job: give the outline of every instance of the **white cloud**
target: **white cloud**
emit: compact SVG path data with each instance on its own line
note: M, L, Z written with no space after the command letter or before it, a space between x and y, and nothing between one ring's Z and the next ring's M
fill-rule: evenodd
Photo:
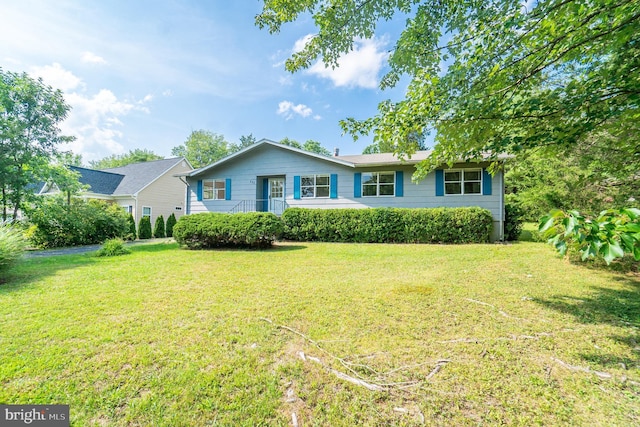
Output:
M120 100L111 90L101 89L98 93L91 95L85 93L86 89L82 80L70 71L66 70L58 63L42 67L34 67L30 74L42 78L45 83L63 90L65 100L71 107L68 117L61 125L62 135L76 136L76 140L63 147L83 156L84 161L95 160L113 154L119 154L126 151L120 141L123 137L123 133L117 128L124 126L122 118L134 111L150 112L145 104L153 100L153 95L149 94L137 101Z
M169 89L168 89L162 92L162 96L169 97L173 95L173 91Z
M296 114L304 118L308 117L313 113L312 109L307 106L303 104L299 104L295 105L294 103L285 100L280 102L278 106L277 114L285 117L286 120L293 118Z
M359 87L373 89L378 86L378 75L384 63L388 57L388 53L384 50L385 40L373 39L357 40L353 50L339 58L338 62L339 66L335 68L327 67L320 61L317 62L309 68L308 73L316 75L322 78L326 78L331 80L336 87Z
M317 114L313 116L313 119L316 120L321 120L322 118L323 117Z
M307 44L314 36L312 34L308 34L303 37L299 39L296 41L292 50L293 53L297 53L303 50L304 48Z
M84 86L81 79L76 76L71 72L66 70L58 63L53 63L52 65L48 65L41 67L32 67L30 74L35 77L41 77L45 84L52 86L55 89L61 89L64 93Z
M91 52L87 51L85 52L84 52L81 58L81 61L85 63L103 65L107 64L107 61L103 58Z

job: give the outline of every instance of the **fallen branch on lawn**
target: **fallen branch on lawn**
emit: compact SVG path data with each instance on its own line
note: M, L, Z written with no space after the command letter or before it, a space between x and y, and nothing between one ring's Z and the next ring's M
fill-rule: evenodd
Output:
M588 367L584 367L572 365L566 363L559 359L551 357L551 359L560 365L569 370L583 372L587 373L591 373L601 378L605 379L609 379L613 378L613 375L605 372L597 371L593 370Z
M449 340L442 341L438 341L438 343L479 343L489 341L506 341L529 340L537 340L541 337L548 337L553 336L553 333L542 332L540 333L536 333L533 335L512 335L508 337L484 338L483 339L477 338L461 338Z
M366 388L372 391L384 391L391 388L404 389L419 385L420 381L388 382L375 382L368 379L364 378L350 367L353 366L364 368L374 373L379 377L387 375L413 366L408 366L397 368L382 375L378 374L375 370L367 365L352 363L332 354L318 344L318 342L310 338L304 334L288 326L275 324L270 319L264 318L260 319L277 327L286 330L303 338L331 358L338 361L356 376L352 376L332 368L323 362L320 358L308 355L301 351L298 352L299 357L305 362L309 360L321 365L331 373L341 379ZM447 359L441 359L436 362L436 366L426 378L429 379L439 372L443 365L451 361ZM413 365L415 367L424 365L425 363Z
M472 302L476 304L487 306L492 308L498 311L498 313L507 318L524 321L529 321L529 319L520 318L512 316L511 316L502 310L499 309L495 306L491 304L482 301L476 300L469 298L464 298L468 301Z

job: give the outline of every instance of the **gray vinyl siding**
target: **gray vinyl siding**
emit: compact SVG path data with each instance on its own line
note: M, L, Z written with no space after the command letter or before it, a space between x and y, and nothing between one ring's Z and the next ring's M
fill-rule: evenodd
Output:
M435 196L435 174L431 173L423 180L416 184L410 180L415 170L414 166L390 166L366 168L355 168L316 158L269 145L265 145L240 156L236 157L201 175L188 178L189 188L190 213L207 212L228 212L243 200L253 200L262 198L262 177L285 177L285 199L290 207L325 208L361 208L384 207L421 208L478 206L487 209L491 212L498 232L503 215L500 208L501 184L502 180L500 172L492 177L492 195L457 195ZM354 197L354 174L373 171L403 171L403 196L359 197ZM330 198L308 198L294 199L294 177L314 174L338 174L338 197L334 199ZM231 179L231 200L197 200L197 181L203 179ZM453 168L483 168L487 164L457 164Z

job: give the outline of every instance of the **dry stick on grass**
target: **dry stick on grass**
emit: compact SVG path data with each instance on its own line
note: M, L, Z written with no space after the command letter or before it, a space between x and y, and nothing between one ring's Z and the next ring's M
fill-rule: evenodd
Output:
M376 373L375 370L365 365L355 364L350 363L339 357L332 354L323 348L314 340L296 330L285 325L279 325L266 318L260 318L260 319L277 327L291 332L303 338L315 346L324 353L335 360L337 360L351 372L360 378L356 378L336 370L327 366L318 358L307 355L303 352L298 353L303 361L310 360L322 365L339 378L374 391L383 391L389 388L394 387L399 389L403 389L419 385L419 381L394 382L390 383L376 383L368 380L362 377L348 365L352 365L365 367L372 372ZM438 372L443 364L449 362L449 360L444 359L437 361L437 370L432 371L427 378L430 378Z
M507 318L509 318L515 320L525 321L529 321L529 319L520 318L512 316L511 316L502 310L499 309L495 306L491 304L477 300L476 300L469 298L464 298L468 301L472 302L476 304L487 306L492 308L498 311L498 313Z
M449 340L441 341L437 342L443 344L446 343L479 343L489 341L506 341L529 340L537 340L541 337L549 337L554 335L552 333L544 332L539 333L535 333L534 335L512 335L509 337L501 337L481 339L479 338L461 338Z

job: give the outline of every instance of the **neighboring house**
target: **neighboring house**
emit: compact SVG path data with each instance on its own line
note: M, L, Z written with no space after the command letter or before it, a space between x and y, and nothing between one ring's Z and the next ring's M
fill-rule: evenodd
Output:
M100 170L96 170L73 166L68 168L79 173L79 181L89 187L81 196L86 199L98 199L110 201L121 205L127 212L132 214L137 224L142 216L149 216L153 224L159 215L163 215L165 221L172 212L178 218L186 212L185 199L185 183L175 177L176 174L186 173L194 169L184 158L171 158L160 160L130 164L122 167ZM46 194L59 192L55 184L43 187L39 194Z
M270 211L280 215L287 207L324 208L363 208L386 207L419 208L476 206L488 209L492 214L494 222L493 240L501 240L504 233L504 191L503 174L499 171L493 176L486 172L489 162L479 163L460 162L451 168L440 167L418 183L412 182L415 165L429 156L429 151L418 151L410 159L400 160L390 154L352 155L327 157L263 139L257 143L203 168L180 174L187 181L187 213L218 212Z

